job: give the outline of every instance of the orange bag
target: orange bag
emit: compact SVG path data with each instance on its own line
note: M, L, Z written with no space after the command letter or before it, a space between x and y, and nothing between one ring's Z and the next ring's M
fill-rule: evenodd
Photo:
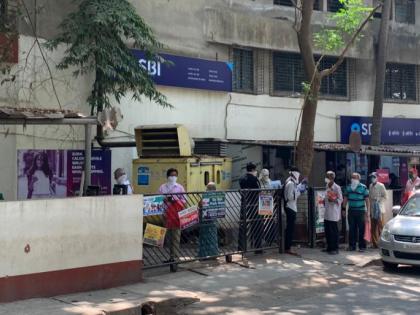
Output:
M368 242L371 242L371 224L370 220L366 220L365 223L365 227L364 240Z

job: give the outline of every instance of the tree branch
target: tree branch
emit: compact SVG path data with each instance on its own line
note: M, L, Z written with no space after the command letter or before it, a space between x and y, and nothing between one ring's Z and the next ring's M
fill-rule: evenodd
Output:
M366 25L373 16L376 11L382 6L382 4L378 4L371 12L361 25L359 27L345 47L342 52L338 58L337 62L330 68L321 71L321 78L325 77L334 73L344 61L344 58L347 52L350 48L356 39L362 31Z

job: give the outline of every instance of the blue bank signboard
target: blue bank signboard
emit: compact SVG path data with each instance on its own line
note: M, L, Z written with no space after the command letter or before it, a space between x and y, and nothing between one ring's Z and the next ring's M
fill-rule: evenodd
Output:
M232 63L192 58L165 54L158 54L165 60L173 64L164 64L158 61L147 59L146 54L142 51L136 50L132 50L133 54L139 61L139 65L148 71L154 82L159 85L188 88L232 92Z
M382 134L381 136L382 144L400 144L411 145L420 144L420 119L390 118L383 118L382 127ZM349 138L352 131L356 131L360 132L363 144L369 144L372 131L372 117L344 116L340 116L340 138L341 143L345 144L349 143Z

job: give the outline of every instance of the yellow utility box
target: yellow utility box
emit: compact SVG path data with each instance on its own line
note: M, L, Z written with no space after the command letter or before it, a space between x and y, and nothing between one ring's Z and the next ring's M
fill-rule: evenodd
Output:
M158 192L160 185L167 182L166 173L169 168L175 168L179 171L178 182L185 187L186 192L196 192L205 191L208 182L215 182L218 190L226 190L231 188L231 180L232 162L230 158L212 157L189 157L167 158L163 158L141 158L133 160L133 175L134 173L133 185L135 193L142 194L154 194Z
M192 141L188 134L188 130L182 125L150 125L135 128L136 143L139 159L133 160L133 184L135 193L144 194L152 194L157 193L160 185L167 182L166 173L169 168L175 168L179 171L178 182L185 187L186 192L192 192L205 191L208 182L215 182L218 190L226 190L231 188L231 182L232 162L229 158L209 156L192 156Z

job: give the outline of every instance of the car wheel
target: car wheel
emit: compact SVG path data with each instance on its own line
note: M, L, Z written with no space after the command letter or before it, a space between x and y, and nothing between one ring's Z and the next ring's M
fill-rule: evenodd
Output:
M384 269L384 270L391 271L396 271L398 267L398 264L386 262L387 261L382 261Z

